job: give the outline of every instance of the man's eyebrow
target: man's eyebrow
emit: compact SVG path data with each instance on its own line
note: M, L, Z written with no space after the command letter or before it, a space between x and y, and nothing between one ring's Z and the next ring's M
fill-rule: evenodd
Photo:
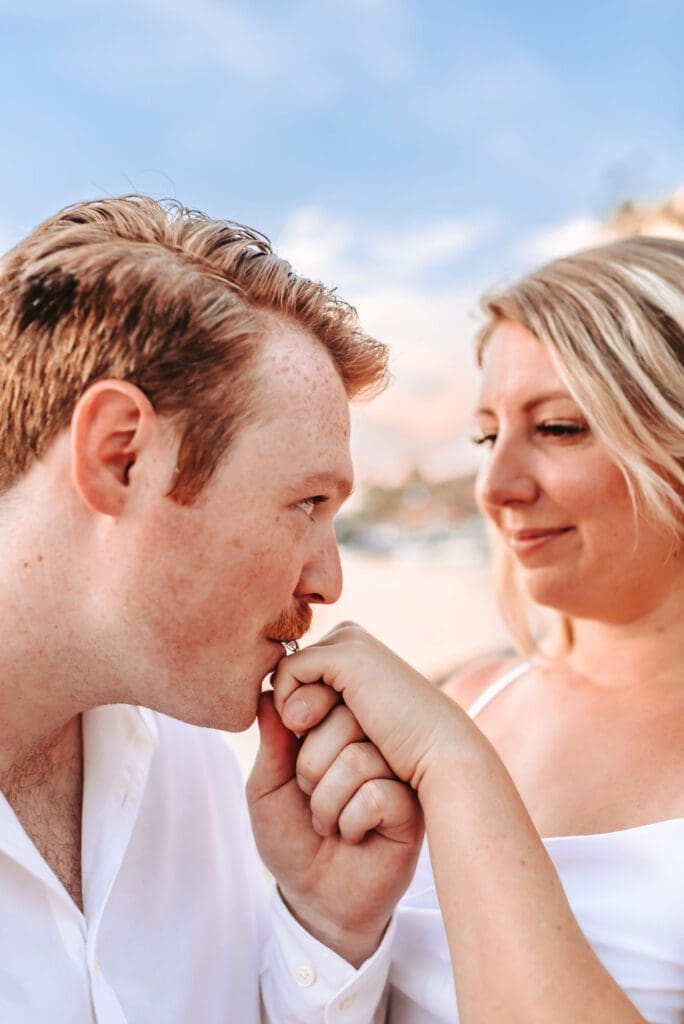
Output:
M573 397L567 390L557 390L540 394L531 398L522 406L524 412L528 412L547 401L563 399L575 402ZM495 411L488 407L484 406L479 406L474 413L477 415L485 415L496 416Z
M334 473L322 472L323 473L312 474L297 480L297 489L315 492L322 490L332 490L336 492L340 499L345 500L353 493L354 487L353 480L345 476L340 476Z

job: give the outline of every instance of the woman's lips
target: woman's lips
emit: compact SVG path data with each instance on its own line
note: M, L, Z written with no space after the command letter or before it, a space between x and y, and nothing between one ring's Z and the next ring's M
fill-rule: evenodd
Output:
M572 531L574 527L562 527L558 528L538 528L515 531L509 531L507 537L509 546L517 554L526 554L536 551L548 543Z

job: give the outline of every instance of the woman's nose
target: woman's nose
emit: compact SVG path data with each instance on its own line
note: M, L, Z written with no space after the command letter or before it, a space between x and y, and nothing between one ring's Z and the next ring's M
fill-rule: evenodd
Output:
M504 445L498 440L478 475L476 483L476 498L483 511L495 510L511 505L533 503L539 493L539 487L529 458L514 444Z

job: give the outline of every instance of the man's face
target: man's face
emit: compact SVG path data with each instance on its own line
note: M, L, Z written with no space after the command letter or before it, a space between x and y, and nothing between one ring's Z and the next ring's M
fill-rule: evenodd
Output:
M334 602L341 591L341 571L332 520L352 486L348 405L344 388L331 360L321 345L293 326L276 326L263 349L262 378L255 387L264 422L244 428L194 507L182 507L165 498L152 500L139 518L131 560L120 569L126 573L125 601L118 603L129 644L145 681L137 700L188 721L234 730L246 728L254 718L261 681L284 653L279 641L288 633L300 634L306 628L308 604ZM283 624L283 616L295 615L291 625Z

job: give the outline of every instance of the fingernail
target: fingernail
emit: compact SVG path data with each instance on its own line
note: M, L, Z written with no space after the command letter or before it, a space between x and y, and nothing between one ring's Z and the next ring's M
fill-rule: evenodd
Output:
M299 698L287 705L286 718L295 725L305 725L309 718L310 710L307 702Z
M311 783L305 778L297 774L297 783L301 791L308 795L312 794L313 788Z

